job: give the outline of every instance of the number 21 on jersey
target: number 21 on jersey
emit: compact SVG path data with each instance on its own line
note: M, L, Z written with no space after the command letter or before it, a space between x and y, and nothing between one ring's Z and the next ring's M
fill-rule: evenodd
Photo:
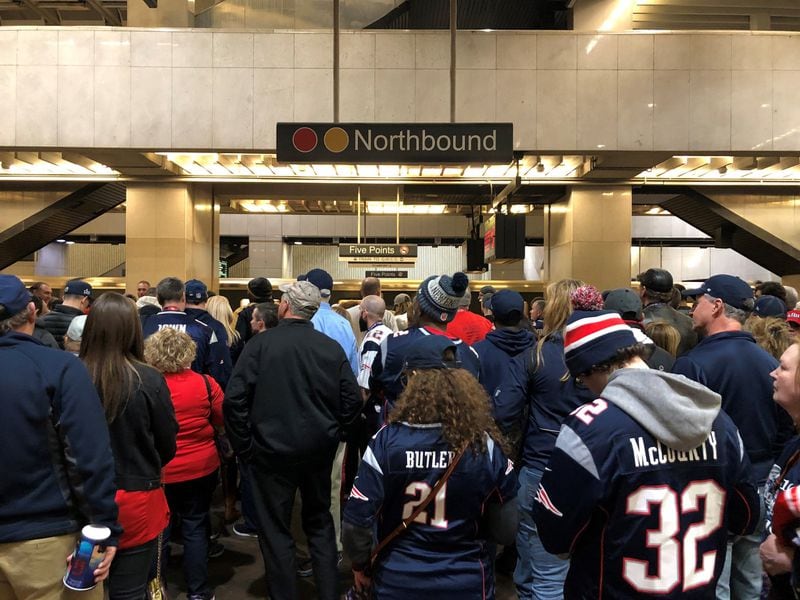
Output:
M414 522L424 524L443 529L447 528L448 522L445 516L445 506L447 483L444 483L437 493L433 502L434 506L433 517L429 518L429 513L430 504L414 518ZM405 520L412 515L416 507L426 499L431 492L432 488L425 482L420 481L407 484L405 491L405 495L415 498L404 503L403 508L402 519Z
M623 558L623 577L633 588L642 593L659 594L670 593L681 581L681 572L683 573L682 588L684 592L706 585L713 581L718 551L713 550L703 554L698 565L698 543L716 531L722 524L725 501L725 492L714 480L692 481L680 495L666 485L654 486L642 486L628 496L626 506L626 513L630 515L649 515L658 510L659 528L646 531L646 547L656 549L658 560L654 576L648 573L650 566L647 561L627 557ZM689 526L681 539L676 539L680 531L680 516L700 511L700 498L703 498L703 519Z

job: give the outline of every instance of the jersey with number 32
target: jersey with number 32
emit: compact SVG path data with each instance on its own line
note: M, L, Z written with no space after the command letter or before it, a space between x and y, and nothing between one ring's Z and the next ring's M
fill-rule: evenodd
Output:
M728 534L751 532L759 515L757 495L739 433L728 416L720 410L708 436L699 447L680 453L659 441L618 406L600 398L575 410L565 421L534 501L534 515L544 547L554 554L571 554L571 563L565 586L565 598L591 599L595 598L624 599L652 597L682 599L715 599L715 585L724 564Z
M517 478L511 463L491 438L487 436L487 451L483 453L466 452L449 478L434 498L413 522L380 556L373 580L377 598L426 598L464 600L494 598L488 543L481 533L481 519L487 502L504 502L516 496ZM393 423L383 428L373 437L365 453L344 512L344 520L358 526L375 528L376 540L382 540L410 515L427 496L445 472L453 455L442 437L440 424L416 425Z

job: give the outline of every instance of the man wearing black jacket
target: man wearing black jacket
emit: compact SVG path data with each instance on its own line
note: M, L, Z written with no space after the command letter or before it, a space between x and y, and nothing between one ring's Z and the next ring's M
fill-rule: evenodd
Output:
M296 491L301 493L303 527L308 537L319 599L331 600L337 599L337 555L333 522L330 513L330 474L342 427L353 421L361 411L362 403L357 383L344 353L338 343L316 330L309 321L320 305L319 289L305 280L281 286L283 295L278 308L279 325L252 339L246 346L235 368L226 392L224 407L227 433L238 455L251 466L254 502L260 544L268 576L269 595L274 600L297 599L294 546L290 530L290 519Z

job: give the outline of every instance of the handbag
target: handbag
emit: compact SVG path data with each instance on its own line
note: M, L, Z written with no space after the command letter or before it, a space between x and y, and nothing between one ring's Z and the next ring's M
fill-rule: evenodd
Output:
M443 475L425 498L408 517L401 522L393 531L381 540L373 550L364 571L369 575L380 553L412 524L417 517L433 500L452 474L466 451L466 446L456 454ZM353 586L345 594L345 600L370 600L373 594L371 588Z
M162 566L161 562L162 558L163 532L161 532L158 537L157 542L157 567L156 576L148 581L147 588L147 596L148 600L168 600L168 598L161 574L162 572Z
M235 454L233 448L228 439L227 435L223 432L218 431L216 427L214 427L214 439L217 451L221 459L226 462L232 460ZM213 411L213 403L211 387L206 375L200 375L203 379L206 387L210 410ZM210 411L209 420L211 413Z

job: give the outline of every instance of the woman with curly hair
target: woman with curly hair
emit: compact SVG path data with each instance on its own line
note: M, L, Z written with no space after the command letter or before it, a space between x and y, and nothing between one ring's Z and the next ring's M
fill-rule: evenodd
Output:
M514 573L514 580L520 600L556 600L563 598L563 586L568 567L567 562L547 552L541 544L536 527L531 515L541 478L553 450L562 421L576 408L594 399L591 393L569 374L564 358L564 330L568 319L576 308L590 310L602 307L602 297L596 289L579 280L565 279L549 284L545 291L544 325L542 337L531 351L520 354L510 364L507 374L492 396L497 422L503 432L513 439L520 439L520 487L518 499L521 515L521 520L517 537L517 549L519 556Z
M425 597L462 600L495 598L490 551L493 541L504 545L513 542L518 521L516 474L502 447L504 442L491 417L488 398L480 383L455 360L455 345L444 336L429 335L416 342L407 353L404 374L408 382L389 419L389 424L376 434L365 453L344 512L343 543L353 565L356 590L372 587L373 597L377 599ZM374 538L380 543L405 522L407 526L372 558ZM452 471L432 498L428 498L453 463ZM428 505L409 523L415 509L428 499Z
M187 600L213 600L214 594L208 582L208 543L210 531L209 511L213 492L217 484L220 461L214 438L214 429L223 430L222 404L223 393L213 377L196 373L189 368L196 355L196 344L188 334L166 326L146 339L144 355L148 363L163 373L170 392L179 428L177 439L177 451L173 460L163 470L163 480L173 522L180 518L184 549L183 568L188 591ZM165 544L171 533L169 529L165 533Z

